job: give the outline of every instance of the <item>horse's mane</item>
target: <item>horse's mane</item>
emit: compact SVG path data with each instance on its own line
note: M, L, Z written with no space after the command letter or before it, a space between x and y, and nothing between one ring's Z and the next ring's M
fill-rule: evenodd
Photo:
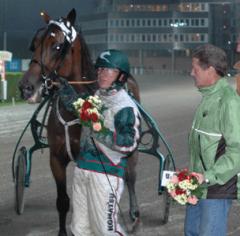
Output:
M96 79L96 75L95 70L88 47L84 38L81 32L79 30L78 35L80 40L81 48L81 58L85 58L81 61L82 64L80 65L82 69L83 75L82 75L84 80L91 81L97 80ZM97 87L96 83L92 83L94 84L86 85L91 92L95 91Z

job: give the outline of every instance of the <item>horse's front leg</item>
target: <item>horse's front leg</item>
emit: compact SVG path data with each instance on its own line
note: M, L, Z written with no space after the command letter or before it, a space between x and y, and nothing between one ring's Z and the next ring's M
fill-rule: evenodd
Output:
M50 164L53 175L56 183L57 189L57 194L56 205L59 215L59 231L58 236L67 236L66 225L66 220L67 212L69 211L70 201L70 200L67 193L66 184L66 171L67 163L65 164L61 163L57 157L51 154L50 159Z
M132 221L135 221L139 219L140 214L138 205L135 191L136 173L136 168L138 157L138 151L135 151L128 159L128 161L126 171L126 181L128 189L129 195L129 201L130 207L129 214Z

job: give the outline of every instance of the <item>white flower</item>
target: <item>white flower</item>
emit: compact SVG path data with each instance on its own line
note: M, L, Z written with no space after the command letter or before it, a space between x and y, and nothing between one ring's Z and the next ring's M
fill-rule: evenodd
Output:
M170 181L169 181L166 186L169 192L175 190L176 186L175 184Z
M188 188L186 191L186 195L189 196L191 195L191 192Z
M196 184L192 184L190 185L189 185L188 189L193 190L194 190L199 186Z
M81 108L84 102L85 101L81 98L77 98L79 99L73 103L74 108L77 109Z
M192 183L192 182L186 179L186 180L181 181L179 182L179 186L181 189L188 190L186 189L192 190L196 189L198 186L199 185L193 184Z
M102 106L102 101L98 98L100 97L96 95L94 96L89 96L87 100L95 107L99 110L101 110Z
M190 184L189 180L184 180L179 182L179 187L184 190L187 190L189 185L190 185Z
M99 104L97 103L101 103L101 101L98 96L89 96L88 100L93 102L94 103Z
M179 194L181 195L176 195L175 198L176 201L182 205L185 205L187 202L187 196L184 194Z
M95 108L91 108L93 109L88 109L89 114L95 113L98 117L100 116L99 111Z

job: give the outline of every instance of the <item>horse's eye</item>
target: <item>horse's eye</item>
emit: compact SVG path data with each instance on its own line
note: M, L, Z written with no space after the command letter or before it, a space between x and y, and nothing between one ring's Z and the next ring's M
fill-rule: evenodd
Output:
M54 49L52 50L56 50L59 51L61 49L62 45L63 44L57 43L55 44L54 44L52 48Z

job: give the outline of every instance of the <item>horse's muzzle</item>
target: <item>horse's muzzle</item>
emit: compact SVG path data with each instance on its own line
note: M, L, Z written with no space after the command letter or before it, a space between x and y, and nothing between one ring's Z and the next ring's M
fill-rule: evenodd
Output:
M26 100L30 98L32 95L33 97L34 91L34 86L30 84L26 83L28 84L24 84L24 83L20 81L18 85L19 91L20 89L21 97L22 99Z

